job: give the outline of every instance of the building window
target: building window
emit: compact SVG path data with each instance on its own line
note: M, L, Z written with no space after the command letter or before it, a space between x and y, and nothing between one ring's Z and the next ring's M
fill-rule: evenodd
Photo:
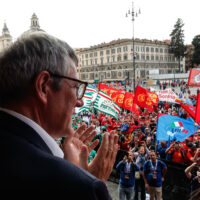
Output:
M90 57L93 57L93 53L90 53Z
M147 55L146 58L146 60L149 60L149 55Z
M115 70L117 68L114 66L112 66L112 69Z
M128 51L128 47L126 46L124 46L123 49L124 52L127 52Z
M113 49L111 50L112 54L115 54L115 49Z
M127 53L125 56L124 54L124 61L127 61L128 59Z
M82 61L82 66L84 66L84 61Z
M118 72L118 76L121 77L122 75L122 73L120 72Z
M131 55L131 60L133 60L133 53L131 53L131 54L130 57Z
M92 73L90 73L90 79L93 80L94 78L94 74Z
M140 77L143 78L145 77L145 70L141 70L140 73Z
M146 47L146 52L149 52L149 47Z
M117 58L117 61L121 61L121 57L120 54Z
M88 60L86 60L86 66L88 66Z
M140 57L138 53L136 56L136 60L140 60Z
M133 45L131 45L131 51L133 51Z
M136 52L139 52L139 46L136 46Z
M112 56L112 62L115 62L115 56Z
M92 65L93 64L93 60L90 60L90 65Z
M163 56L160 56L160 61L163 61Z
M108 78L110 78L110 73L107 73L106 76Z
M151 48L151 52L153 53L154 52L154 48Z
M121 53L121 48L119 48L121 47L117 48L117 53Z
M106 54L109 55L110 54L110 50L106 50Z
M143 47L141 47L141 52L144 52L145 50L145 48Z
M84 55L82 53L82 59L84 59Z
M100 51L100 56L103 56L103 51Z
M97 59L95 59L95 64L97 64Z
M151 59L153 62L154 60L154 56L152 54Z
M107 58L107 63L111 62L110 61L110 58L108 56Z
M160 48L160 53L163 53L163 48Z
M88 58L88 54L85 54L85 58Z
M97 52L94 52L94 57L97 57Z
M81 74L81 80L85 80L85 74Z
M145 55L143 53L141 57L143 61L144 59L145 61Z
M122 69L122 66L118 66L117 69Z
M159 60L159 56L156 56L156 61L158 61Z
M112 78L117 78L117 76L115 75L117 75L116 71L112 71L111 74Z
M103 65L103 58L101 58L101 65Z
M156 47L156 53L160 52L159 51L158 47L157 49Z

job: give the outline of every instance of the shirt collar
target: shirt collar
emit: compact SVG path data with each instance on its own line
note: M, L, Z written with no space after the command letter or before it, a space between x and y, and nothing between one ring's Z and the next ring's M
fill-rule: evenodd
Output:
M65 157L63 152L60 148L55 140L40 126L35 122L29 118L21 114L11 110L3 108L0 107L0 110L5 112L19 119L28 125L35 130L38 134L44 141L51 151L54 156L57 156L61 158Z

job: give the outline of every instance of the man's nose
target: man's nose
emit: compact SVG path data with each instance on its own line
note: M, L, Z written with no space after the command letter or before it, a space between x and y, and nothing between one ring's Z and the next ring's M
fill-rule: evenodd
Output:
M84 103L82 99L81 100L77 100L76 107L81 107L85 104Z

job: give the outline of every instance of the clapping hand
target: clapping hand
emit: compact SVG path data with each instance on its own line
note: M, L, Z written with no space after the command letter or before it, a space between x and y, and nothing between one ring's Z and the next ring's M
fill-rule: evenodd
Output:
M96 131L94 131L94 126L91 126L87 129L85 124L78 128L77 130L74 134L74 136L70 138L66 138L64 145L64 158L69 161L78 166L88 171L95 176L100 179L104 181L107 181L112 171L116 156L118 149L118 136L113 134L115 133L113 132L104 134L102 142L100 147L94 159L88 165L88 157L90 152L98 145L99 141L97 140L91 143L92 140L96 134Z

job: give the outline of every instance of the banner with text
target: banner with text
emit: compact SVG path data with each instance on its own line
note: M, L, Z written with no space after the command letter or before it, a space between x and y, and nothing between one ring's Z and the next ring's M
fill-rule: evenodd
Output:
M169 88L169 89L164 90L160 91L156 91L157 96L158 94L159 101L164 101L168 102L177 103L176 100L178 97L172 90L172 89Z
M96 100L94 104L94 109L95 109L106 114L111 116L115 118L116 119L118 119L118 115L121 110L121 108L114 102L110 96L102 91L99 91L98 95L97 96Z

